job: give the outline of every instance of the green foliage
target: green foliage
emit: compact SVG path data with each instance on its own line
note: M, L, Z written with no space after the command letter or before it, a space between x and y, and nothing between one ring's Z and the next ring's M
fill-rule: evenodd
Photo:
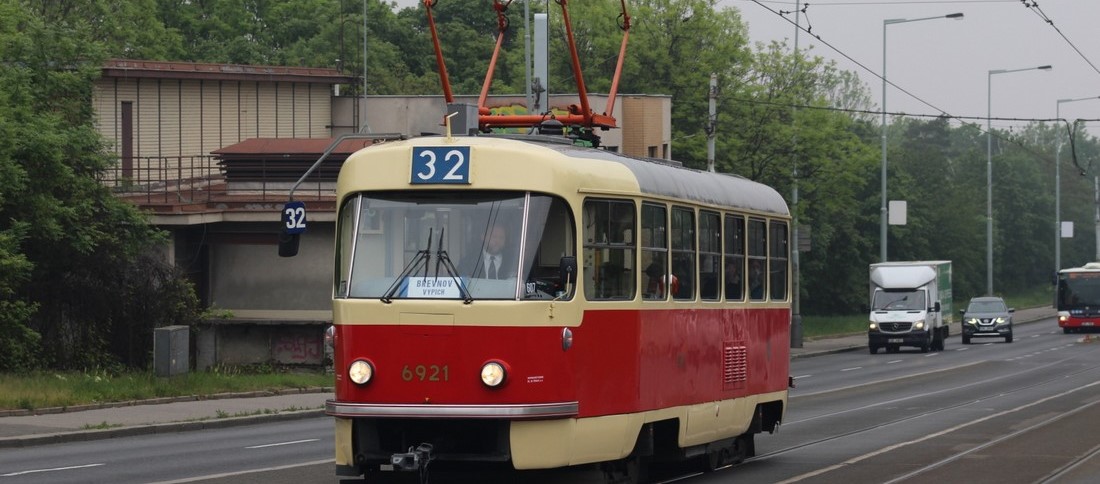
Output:
M112 162L96 129L91 99L92 84L106 55L128 52L155 55L153 44L145 44L147 32L136 32L138 23L152 21L141 5L112 2L44 3L32 8L8 1L0 4L0 133L9 141L0 152L0 256L0 290L5 297L0 305L0 369L24 369L42 364L60 367L108 366L118 364L143 365L153 326L191 322L196 304L191 286L149 253L164 240L134 207L114 197L96 178ZM118 30L131 21L130 31Z
M172 397L199 395L207 396L240 392L294 390L310 388L328 388L332 386L332 376L315 373L273 371L266 373L238 373L194 372L169 378L160 378L149 372L115 372L101 370L58 372L33 372L22 374L0 374L0 409L34 409Z

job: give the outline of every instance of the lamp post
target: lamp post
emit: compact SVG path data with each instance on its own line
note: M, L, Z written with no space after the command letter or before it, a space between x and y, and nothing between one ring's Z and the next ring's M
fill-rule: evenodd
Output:
M883 54L882 79L882 99L881 146L881 179L880 234L880 262L887 262L887 257L887 163L886 91L887 86L886 73L886 34L888 25L938 19L960 19L964 17L964 13L953 13L947 15L909 19L883 19Z
M1060 208L1060 155L1063 145L1061 132L1059 129L1056 148L1055 181L1055 262L1054 273L1057 274L1061 267L1060 257L1061 255L1061 231ZM1060 99L1056 101L1056 119L1060 120L1060 108L1061 104L1066 103L1096 99L1100 99L1100 95L1099 96L1087 97L1068 99Z
M992 164L991 159L992 148L991 109L991 80L993 75L1034 70L1052 70L1052 65L1041 66L1007 70L1001 69L989 70L987 78L987 295L993 296L993 248L992 225L993 218L992 213Z

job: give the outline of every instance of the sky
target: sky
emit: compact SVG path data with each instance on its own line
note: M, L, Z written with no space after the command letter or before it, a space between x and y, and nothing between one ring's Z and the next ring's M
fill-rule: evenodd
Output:
M737 8L747 24L751 42L787 41L792 49L795 34L794 13L779 16L776 12L805 7L805 13L799 15L799 24L813 33L799 32L799 50L837 62L839 68L857 73L866 85L877 110L882 101L883 39L884 19L917 19L963 13L963 19L935 19L891 24L886 27L886 78L903 90L887 85L886 106L889 112L935 115L945 112L983 125L988 112L993 118L1054 119L1057 111L1065 119L1100 119L1100 99L1057 103L1061 99L1100 97L1100 0L798 0L718 0L717 8ZM1026 122L993 119L994 128L1008 129ZM1051 70L1026 70L989 75L989 71L1025 69L1050 64ZM1100 136L1100 120L1085 124L1091 135ZM400 7L417 5L417 0L395 0Z
M984 118L988 112L995 118L1051 119L1057 113L1068 120L1100 118L1100 98L1058 104L1061 99L1100 97L1100 0L812 0L797 2L806 9L798 21L820 40L803 31L799 35L799 49L835 61L841 69L857 72L868 87L878 110L883 96L881 75L883 66L883 27L885 19L917 19L963 13L963 19L939 18L886 25L886 78L910 94L887 85L886 102L887 111L935 115L942 111L952 115ZM719 0L719 6L739 8L754 43L786 39L792 48L795 31L793 14L779 15L774 12L795 10L795 0ZM989 71L1025 69L1050 64L1051 70L1026 70L989 75ZM1100 121L1087 123L1090 134L1100 135ZM994 127L1008 128L1022 123L993 120Z

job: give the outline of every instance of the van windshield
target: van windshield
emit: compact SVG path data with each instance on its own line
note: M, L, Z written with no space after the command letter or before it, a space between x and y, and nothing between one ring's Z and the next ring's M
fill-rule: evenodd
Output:
M925 301L925 292L917 290L905 290L903 291L879 291L875 293L874 300L872 310L925 310L927 307Z

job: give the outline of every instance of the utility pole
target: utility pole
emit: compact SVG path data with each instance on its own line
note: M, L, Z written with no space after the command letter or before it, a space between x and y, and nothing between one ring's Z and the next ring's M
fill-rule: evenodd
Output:
M717 87L717 77L716 73L711 73L710 78L709 91L708 95L709 99L709 111L708 120L704 129L707 135L707 166L708 172L715 173L715 147L716 125L716 109Z
M791 238L793 247L791 251L792 273L792 312L790 342L790 348L803 348L803 341L802 320L800 312L800 282L799 229L797 211L798 204L797 131L796 115L798 111L794 108L792 123L795 127L794 134L794 142L795 148L792 184L792 223ZM800 16L799 2L795 1L795 22L796 26L794 42L794 61L800 66L798 44L800 25Z

